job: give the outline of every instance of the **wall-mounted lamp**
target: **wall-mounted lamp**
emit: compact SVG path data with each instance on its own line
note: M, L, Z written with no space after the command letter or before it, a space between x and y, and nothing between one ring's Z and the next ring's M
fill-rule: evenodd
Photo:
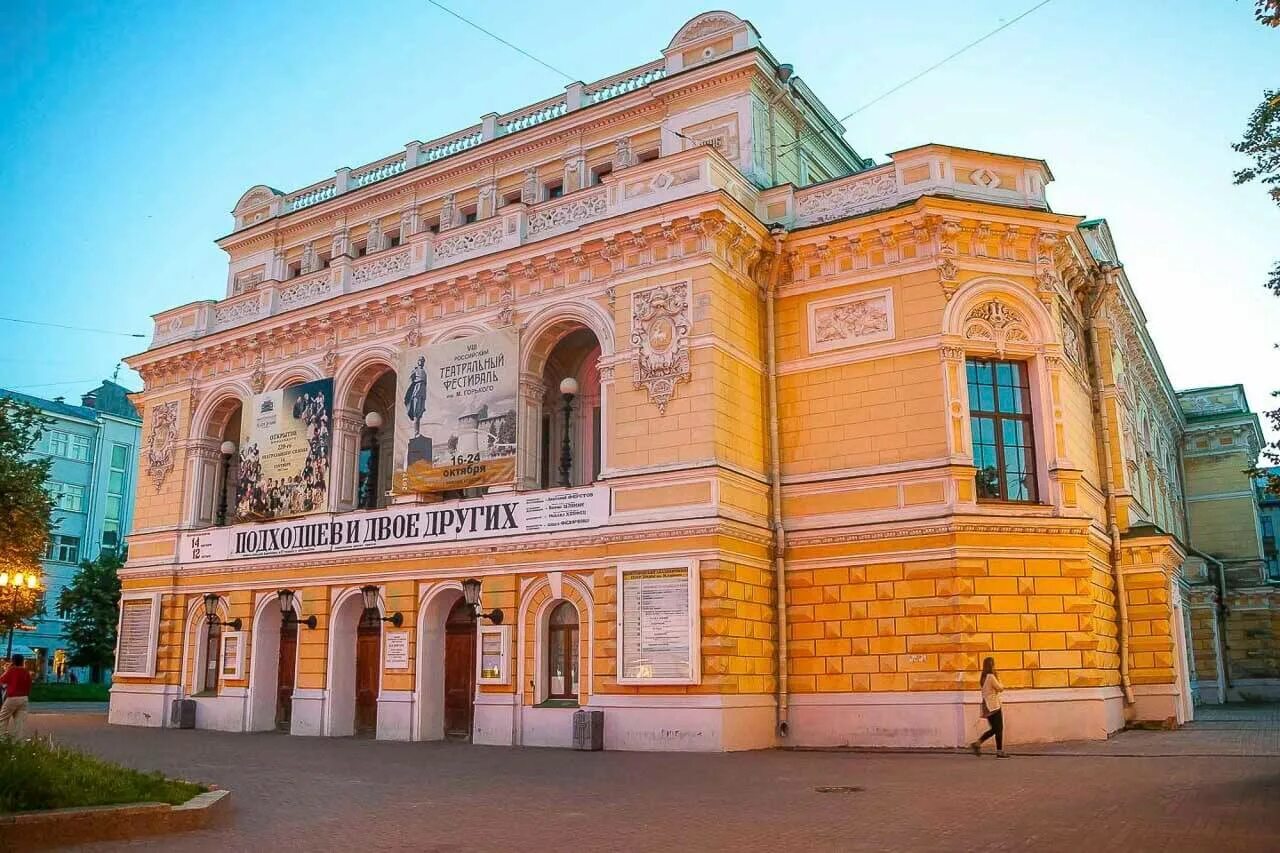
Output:
M222 462L222 485L216 522L216 526L225 526L227 515L228 478L231 459L236 453L238 448L235 442L226 439L220 446Z
M292 624L303 625L310 629L315 629L317 625L317 617L313 614L304 619L298 618L295 608L296 598L294 591L287 589L281 589L277 593L283 624L288 625Z
M486 613L481 610L481 580L471 578L463 581L463 593L465 602L471 609L474 619L486 619L495 625L501 625L504 619L502 609L496 608Z
M217 609L220 598L216 593L205 593L203 600L204 605L206 622L210 625L216 625L228 627L235 631L240 631L242 627L242 620L238 617L228 621L219 620L217 613Z
M366 585L361 588L365 611L377 611L378 607L378 596L379 590L377 586L373 585ZM397 611L388 617L380 617L381 621L390 622L397 628L403 626L403 617L402 613Z

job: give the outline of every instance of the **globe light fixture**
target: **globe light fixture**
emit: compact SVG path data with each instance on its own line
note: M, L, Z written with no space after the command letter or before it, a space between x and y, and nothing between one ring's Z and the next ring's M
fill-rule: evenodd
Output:
M572 465L572 453L570 439L572 408L573 400L579 390L579 384L573 376L567 376L561 380L559 387L563 400L564 429L562 434L559 485L566 488L570 486L570 476Z
M377 586L373 585L366 585L361 588L365 612L377 612L378 608L378 596L379 590ZM398 611L387 617L379 617L382 622L390 622L394 627L398 628L403 625L403 614Z
M371 429L379 429L383 424L383 419L380 413L375 411L371 411L365 414L364 419L365 426Z
M226 439L220 446L220 452L225 457L233 456L237 451L237 443Z

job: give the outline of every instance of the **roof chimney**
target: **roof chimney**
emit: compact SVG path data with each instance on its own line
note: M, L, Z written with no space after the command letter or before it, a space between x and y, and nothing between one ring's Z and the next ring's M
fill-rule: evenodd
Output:
M82 405L87 408L96 408L96 389L95 391L91 391L82 395Z

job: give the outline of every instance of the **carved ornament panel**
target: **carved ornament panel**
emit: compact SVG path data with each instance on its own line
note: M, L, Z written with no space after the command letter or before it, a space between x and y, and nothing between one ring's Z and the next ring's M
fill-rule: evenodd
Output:
M689 350L690 317L689 312L689 283L682 282L635 291L632 295L632 315L631 342L633 350L633 381L636 388L647 387L650 400L657 405L661 413L665 413L665 407L674 394L676 384L689 380L691 373Z
M892 291L888 288L810 302L808 306L808 323L809 351L813 354L878 341L890 340L895 336Z

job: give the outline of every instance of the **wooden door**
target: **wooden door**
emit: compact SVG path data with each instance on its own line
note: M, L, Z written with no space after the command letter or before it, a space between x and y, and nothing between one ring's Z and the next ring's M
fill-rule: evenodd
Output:
M459 601L449 615L446 626L445 663L445 732L448 736L469 738L471 733L473 698L475 690L475 623L465 602Z
M377 714L377 698L379 686L379 676L381 623L363 618L357 630L356 667L355 728L357 734L376 732Z
M293 690L295 686L298 631L297 623L291 622L282 626L280 633L276 709L275 719L277 730L290 731Z

